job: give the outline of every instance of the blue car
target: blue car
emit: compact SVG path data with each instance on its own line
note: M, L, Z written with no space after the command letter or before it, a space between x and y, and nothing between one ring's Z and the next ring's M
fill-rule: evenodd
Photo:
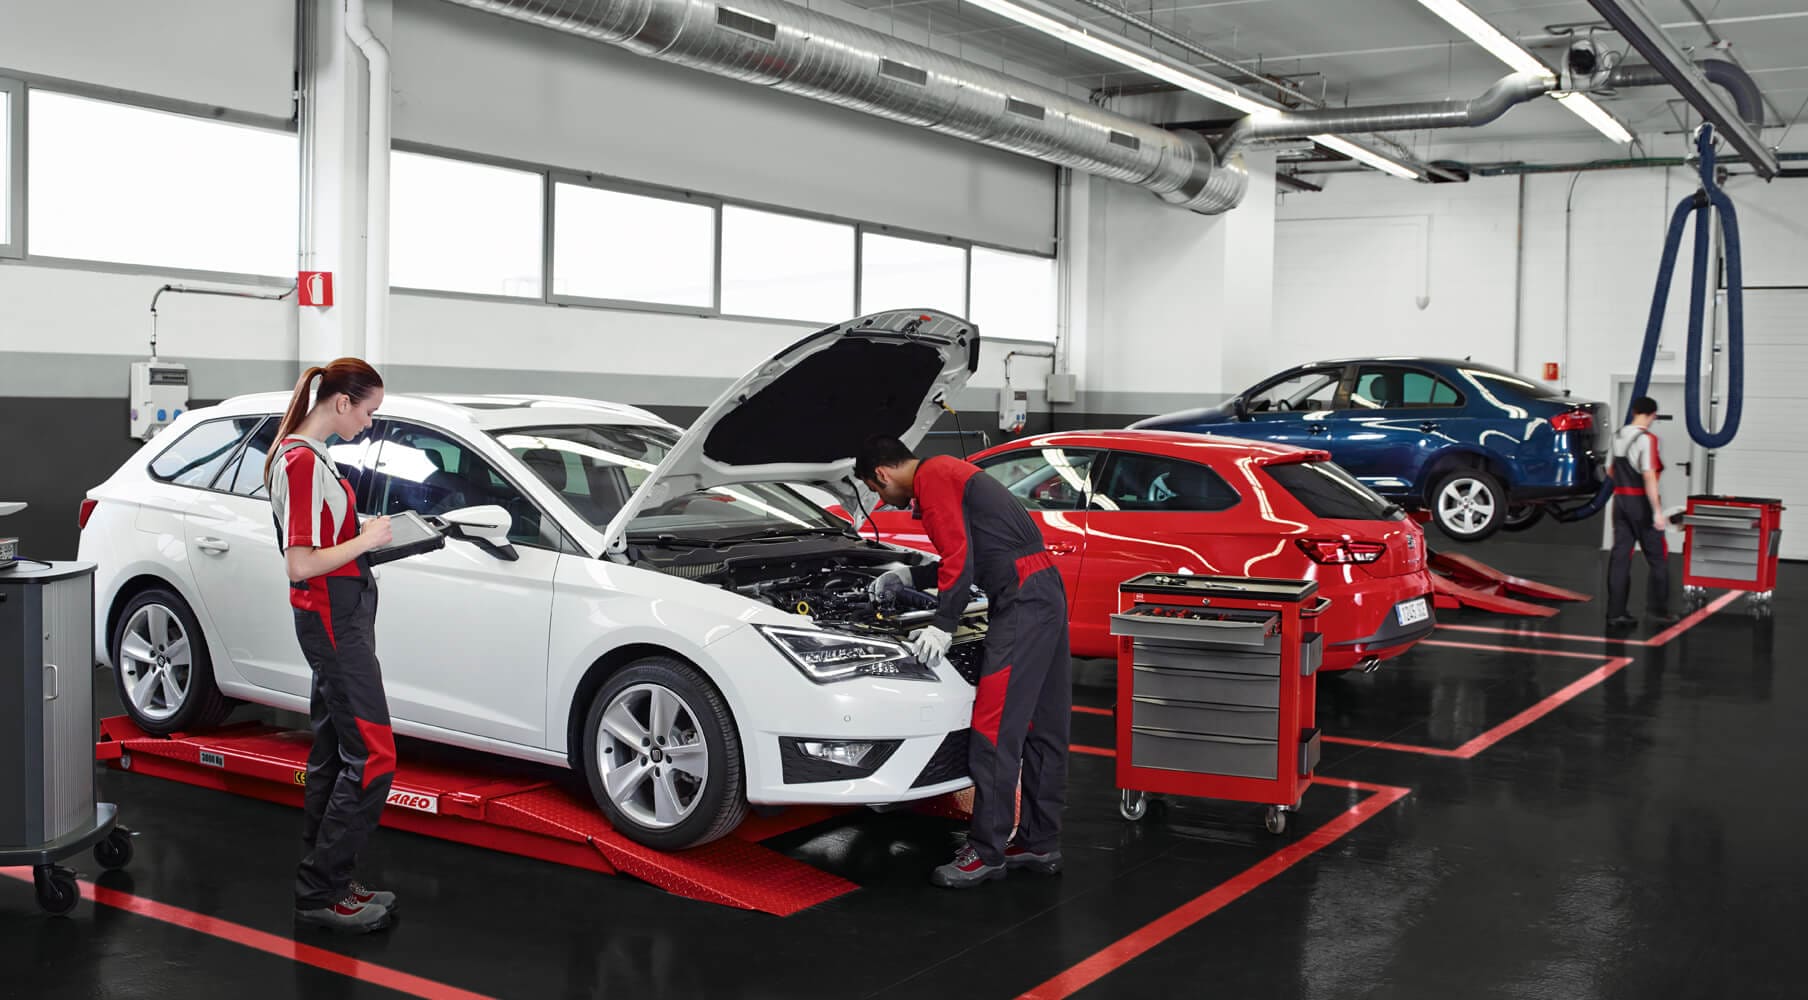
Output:
M1410 508L1427 508L1444 534L1459 541L1478 541L1500 529L1521 530L1535 523L1555 501L1590 499L1600 486L1613 427L1606 404L1578 399L1505 370L1466 360L1392 357L1322 362L1298 367L1269 378L1220 406L1149 417L1131 427L1199 432L1321 449L1377 493Z

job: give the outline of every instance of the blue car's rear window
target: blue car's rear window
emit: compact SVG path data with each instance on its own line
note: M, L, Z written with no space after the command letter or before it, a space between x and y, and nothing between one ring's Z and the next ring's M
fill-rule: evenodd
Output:
M1393 520L1404 516L1400 508L1376 494L1334 463L1319 461L1266 466L1265 471L1317 517L1348 520Z

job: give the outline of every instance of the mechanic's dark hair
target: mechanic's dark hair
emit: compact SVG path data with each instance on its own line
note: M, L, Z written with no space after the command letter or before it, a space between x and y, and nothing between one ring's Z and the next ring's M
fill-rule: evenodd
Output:
M279 442L292 433L314 406L343 392L354 405L365 400L371 393L384 387L383 379L369 364L358 358L345 357L334 360L325 367L314 366L307 369L297 382L288 407L279 424L275 441ZM273 445L266 458L263 481L268 482L278 450ZM310 389L316 377L320 380L318 391L310 394Z
M892 467L917 458L913 451L896 437L875 434L864 441L857 452L853 471L856 478L863 483L873 478L876 468Z
M1658 413L1659 408L1657 403L1651 396L1641 396L1632 401L1631 412L1634 416L1650 415Z

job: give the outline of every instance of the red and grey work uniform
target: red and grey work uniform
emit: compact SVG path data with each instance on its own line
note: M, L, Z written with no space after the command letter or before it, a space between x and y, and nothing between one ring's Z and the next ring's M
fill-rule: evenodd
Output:
M1033 852L1053 850L1058 844L1066 783L1071 704L1067 603L1063 583L1036 525L1006 488L971 464L951 457L931 457L920 462L913 481L917 514L941 557L939 565L920 569L935 571L940 603L933 625L953 635L976 583L990 600L990 619L972 722L968 762L975 790L970 843L986 865L1000 864L1012 829L1020 765L1022 788L1019 845Z
M297 638L312 672L310 709L313 744L307 768L303 838L304 853L295 885L298 909L330 906L345 897L361 849L379 823L397 760L375 644L376 585L367 560L361 556L328 573L289 585ZM359 530L354 495L321 442L293 435L280 442L269 485L280 548L300 545L326 549L353 539Z
M1644 428L1629 424L1618 431L1612 445L1613 515L1613 542L1610 559L1607 616L1626 617L1630 586L1632 549L1636 541L1648 564L1647 607L1653 613L1666 613L1668 609L1668 552L1666 534L1655 527L1655 514L1645 486L1644 473L1648 470L1660 476L1664 467L1657 437Z

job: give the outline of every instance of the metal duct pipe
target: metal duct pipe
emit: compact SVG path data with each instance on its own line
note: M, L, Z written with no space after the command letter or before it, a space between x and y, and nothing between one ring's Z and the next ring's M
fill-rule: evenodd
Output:
M1482 126L1500 118L1508 109L1553 91L1557 83L1550 75L1517 73L1501 78L1484 93L1467 102L1451 101L1420 102L1349 109L1329 109L1256 114L1241 120L1217 140L1214 147L1220 157L1225 159L1250 142L1336 133L1433 129Z
M853 109L1142 187L1171 203L1202 213L1217 214L1239 205L1247 188L1247 173L1240 160L1217 156L1204 137L1157 128L970 62L780 0L735 0L729 5L706 0L448 0L453 3L621 47L646 56Z
M1754 80L1743 68L1728 60L1706 59L1694 63L1708 81L1719 86L1730 96L1741 119L1756 128L1763 128L1765 116L1761 91ZM1670 85L1669 79L1653 65L1621 65L1612 71L1603 85L1611 89Z

